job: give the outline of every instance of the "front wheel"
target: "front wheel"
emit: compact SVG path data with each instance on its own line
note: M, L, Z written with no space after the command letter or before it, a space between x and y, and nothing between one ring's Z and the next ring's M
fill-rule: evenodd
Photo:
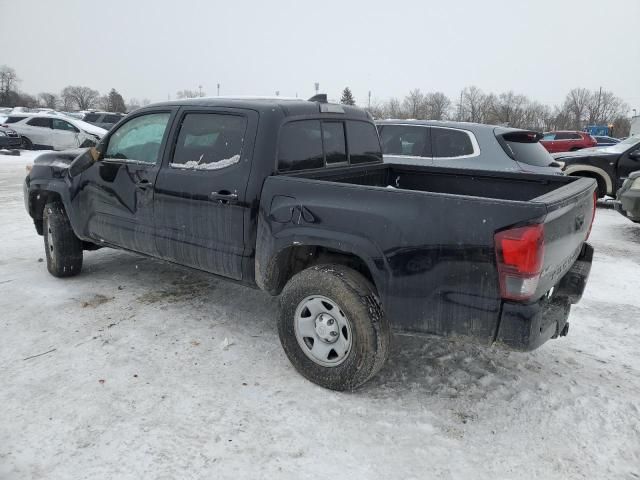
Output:
M26 150L31 150L33 149L33 145L31 141L26 137L21 137L21 144L19 148Z
M43 232L48 271L54 276L59 277L67 277L76 275L80 273L82 267L83 255L83 247L82 242L75 234L72 228L63 206L62 202L51 202L46 204L43 217Z
M366 382L378 372L388 357L391 333L388 322L384 315L373 285L359 273L341 265L318 265L307 269L295 275L286 285L281 296L281 308L278 324L280 341L287 356L295 368L306 378L323 387L335 390L352 390Z

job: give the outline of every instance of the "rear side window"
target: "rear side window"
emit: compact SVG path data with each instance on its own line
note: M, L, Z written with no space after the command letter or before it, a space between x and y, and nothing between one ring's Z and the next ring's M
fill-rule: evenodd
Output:
M378 162L382 161L382 154L378 134L374 125L370 123L358 121L346 121L350 163L353 164L365 163L377 161Z
M582 139L582 137L579 133L567 132L557 132L555 136L555 140L578 140Z
M3 123L10 124L19 122L25 119L27 117L17 116L10 116L6 118L6 119Z
M97 122L101 115L99 114L93 113L89 113L84 117L84 121L91 122Z
M33 117L27 121L27 124L31 126L37 127L41 127L50 128L51 126L51 118Z
M433 156L443 158L452 158L471 155L474 155L474 148L469 135L466 131L453 129L438 128L434 127L431 132L433 145Z
M323 122L322 124L324 151L325 149L326 163L328 164L343 163L347 162L346 146L344 128L343 122Z
M499 142L507 155L518 162L534 166L550 166L553 162L553 158L539 141L540 136L534 132L512 132L498 136Z
M181 126L171 165L172 167L185 168L192 168L198 170L216 170L230 166L239 162L243 145L247 122L246 118L242 116L210 113L190 113L185 116Z
M391 155L416 156L431 157L430 131L429 127L405 125L383 125L381 135L383 153Z
M324 166L321 123L319 120L304 120L300 121L291 122L283 126L281 131L278 160L278 169L281 171L292 171L317 168L320 168Z

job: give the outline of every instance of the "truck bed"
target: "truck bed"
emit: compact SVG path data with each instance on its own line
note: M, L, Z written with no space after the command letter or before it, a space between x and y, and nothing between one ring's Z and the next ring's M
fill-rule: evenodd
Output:
M496 340L501 313L505 304L500 295L494 239L495 233L503 229L534 223L544 223L544 267L532 303L546 297L574 264L586 239L594 207L595 180L585 178L467 170L388 164L378 164L358 167L327 169L267 177L264 185L260 203L268 208L261 220L269 233L258 234L261 241L268 236L277 244L264 247L278 250L277 243L318 244L318 237L325 237L328 247L373 259L368 266L393 327L402 330L471 337L491 343ZM258 250L258 277L262 254Z

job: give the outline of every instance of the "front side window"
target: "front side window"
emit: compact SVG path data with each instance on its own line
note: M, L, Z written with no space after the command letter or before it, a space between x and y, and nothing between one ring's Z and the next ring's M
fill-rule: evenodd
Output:
M376 161L378 162L382 161L382 153L379 138L375 126L370 123L359 121L346 121L349 149L349 158L351 164L367 163Z
M401 125L383 125L381 136L383 150L384 154L395 155L429 157L431 154L429 128L421 126Z
M176 168L191 168L199 170L214 170L224 168L239 162L242 150L247 123L246 117L241 116L209 113L189 113L185 115L180 129L171 165Z
M435 128L435 126L432 130L433 151L434 157L443 158L451 158L474 155L474 148L470 136L466 131L453 129Z
M278 169L281 171L292 171L319 168L324 166L321 123L319 120L304 120L291 122L283 126L281 130L278 157Z
M154 113L137 117L122 125L111 135L104 158L130 160L153 164L158 162L163 137L170 117L170 113Z
M344 124L341 122L323 122L322 124L324 151L325 149L326 164L347 163L346 146L344 128Z
M28 125L36 127L51 128L51 120L50 118L38 117L34 117L27 121Z
M53 129L60 130L68 131L76 133L80 131L74 126L68 122L64 120L58 119L52 119L52 121Z

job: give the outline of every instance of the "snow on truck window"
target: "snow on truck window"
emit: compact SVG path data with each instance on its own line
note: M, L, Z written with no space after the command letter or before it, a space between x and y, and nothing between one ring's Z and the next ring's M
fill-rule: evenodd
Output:
M225 168L239 162L242 150L247 121L245 117L234 115L207 113L190 113L185 115L181 125L172 161L170 165L175 168L182 168L200 170L215 170Z
M154 113L136 117L122 125L111 135L104 158L115 159L130 160L154 164L158 162L161 143L167 126L170 115L169 113Z

